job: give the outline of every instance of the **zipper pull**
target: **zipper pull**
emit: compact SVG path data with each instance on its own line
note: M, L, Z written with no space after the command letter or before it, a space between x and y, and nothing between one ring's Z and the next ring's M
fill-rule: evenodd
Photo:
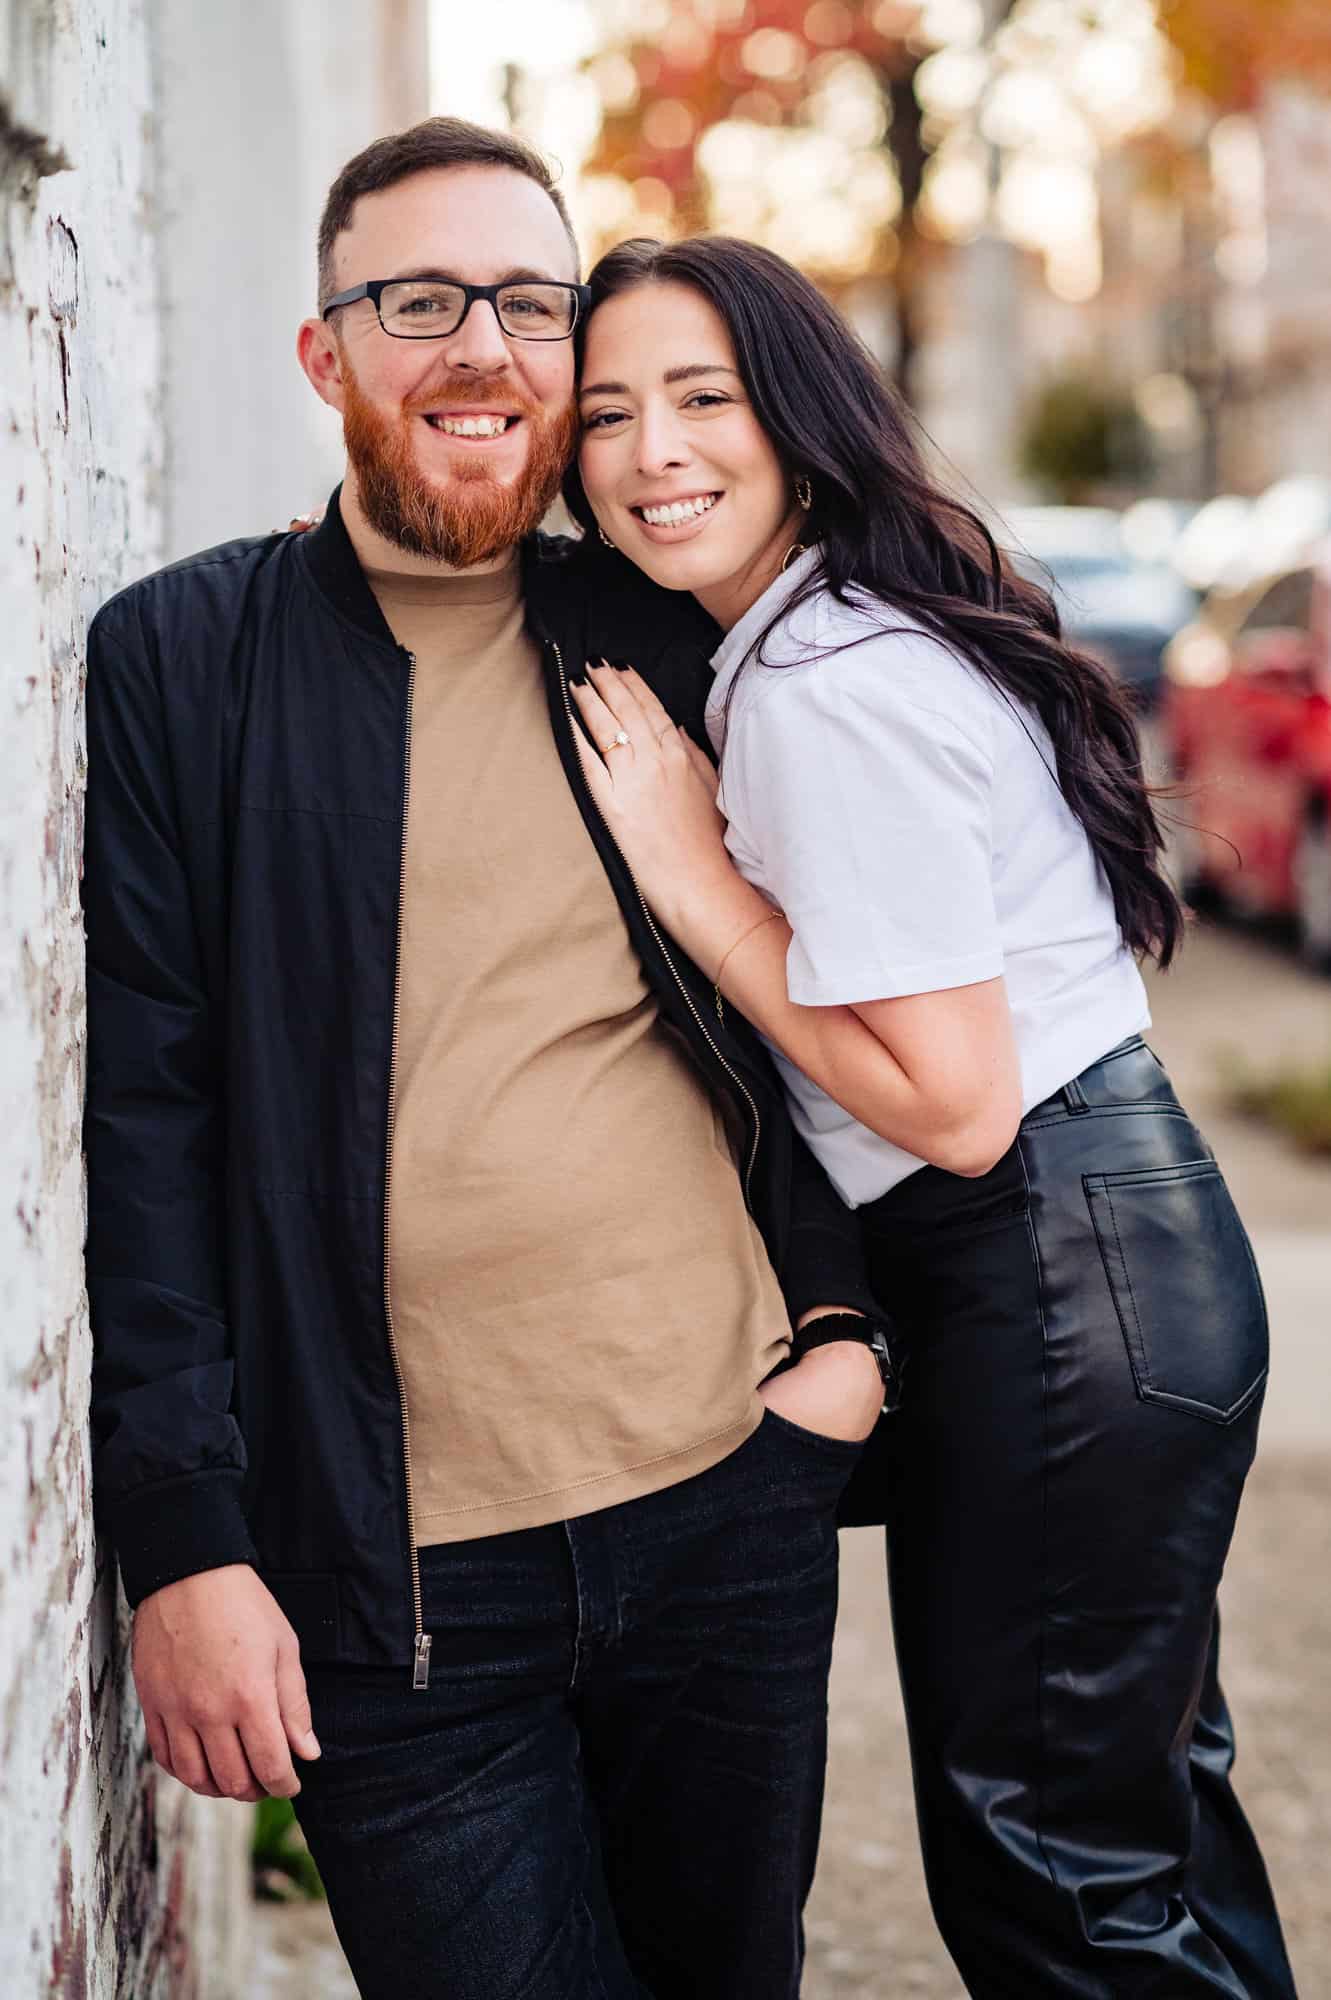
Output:
M428 1689L430 1656L432 1640L428 1633L421 1632L416 1635L412 1682L413 1691Z

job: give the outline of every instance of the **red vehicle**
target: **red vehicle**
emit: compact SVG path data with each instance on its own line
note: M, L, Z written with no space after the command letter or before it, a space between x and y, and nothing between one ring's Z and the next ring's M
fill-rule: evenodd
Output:
M1194 825L1182 838L1177 870L1187 891L1209 890L1244 912L1293 917L1307 957L1331 967L1331 549L1316 559L1241 592L1213 593L1194 622L1179 633L1167 650L1162 726L1174 773L1189 788L1174 809Z

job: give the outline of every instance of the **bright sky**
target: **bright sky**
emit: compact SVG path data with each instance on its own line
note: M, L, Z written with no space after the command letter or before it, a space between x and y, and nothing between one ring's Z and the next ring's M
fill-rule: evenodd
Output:
M481 5L462 5L459 0L431 0L431 111L465 116L483 124L506 126L509 122L504 99L505 64L520 68L519 109L523 135L557 166L575 229L586 242L591 240L578 186L578 170L594 145L599 127L599 99L590 78L578 70L579 63L601 45L604 36L599 12L606 0L483 0Z
M504 64L520 63L523 73L541 85L574 70L581 59L596 47L600 36L595 12L588 0L485 0L481 6L460 6L456 0L432 0L431 108L494 124L507 124L502 93Z

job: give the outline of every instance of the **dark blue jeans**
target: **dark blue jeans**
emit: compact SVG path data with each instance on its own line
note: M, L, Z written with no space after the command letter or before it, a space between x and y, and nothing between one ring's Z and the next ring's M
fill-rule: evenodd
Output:
M826 1691L838 1586L834 1507L860 1448L810 1433L769 1412L751 1439L711 1471L644 1498L569 1522L421 1551L425 1622L434 1639L428 1690L413 1691L407 1670L313 1665L307 1678L323 1758L303 1768L297 1812L326 1886L337 1933L366 2000L417 1994L436 2000L794 2000L803 1958L802 1910L814 1872L826 1758Z

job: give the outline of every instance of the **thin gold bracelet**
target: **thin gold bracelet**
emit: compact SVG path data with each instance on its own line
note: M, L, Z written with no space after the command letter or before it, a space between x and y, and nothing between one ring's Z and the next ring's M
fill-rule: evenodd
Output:
M729 959L737 949L761 928L772 921L777 920L783 913L779 910L771 910L764 918L759 919L739 936L727 950L718 966L714 982L714 994L717 1017L719 1022L724 1023L723 999L720 987L721 976Z

